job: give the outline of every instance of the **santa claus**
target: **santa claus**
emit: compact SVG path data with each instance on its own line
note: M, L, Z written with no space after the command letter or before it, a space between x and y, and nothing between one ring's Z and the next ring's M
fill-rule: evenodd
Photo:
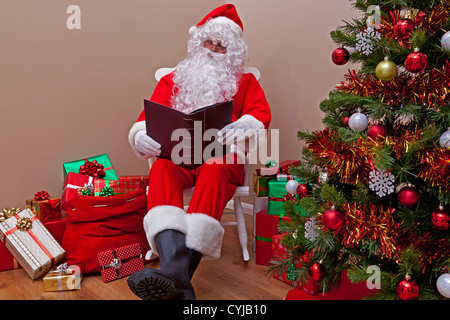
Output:
M144 110L129 132L129 142L137 157L144 159L151 158L155 160L151 168L148 197L148 212L144 220L144 227L151 250L160 257L160 269L146 268L129 276L128 283L130 289L142 299L195 299L196 297L190 280L202 257L219 259L224 231L220 223L223 210L238 186L242 184L244 173L244 164L238 160L240 152L247 152L234 147L234 151L220 159L210 159L195 169L187 170L166 159L158 158L161 151L161 145L146 134ZM255 132L268 129L271 118L270 109L263 92L256 78L250 73L244 73L244 66L248 56L247 46L242 36L243 26L234 5L226 4L215 9L197 24L189 29L188 56L178 64L173 72L161 78L150 100L166 106L187 112L216 103L233 100L233 122L219 132L219 139L224 144L235 144L245 139L257 139ZM195 189L186 212L183 205L183 190L194 185Z

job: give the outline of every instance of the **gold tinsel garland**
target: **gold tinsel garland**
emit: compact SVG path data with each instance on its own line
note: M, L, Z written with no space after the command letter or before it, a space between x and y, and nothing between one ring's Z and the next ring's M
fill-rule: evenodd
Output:
M345 80L338 85L336 89L342 92L363 97L379 98L384 103L389 106L398 107L404 101L409 101L414 104L423 106L423 109L437 108L450 103L450 78L448 75L450 72L450 63L447 62L441 69L433 69L429 72L423 72L414 76L404 73L397 74L397 77L390 81L383 81L370 74L365 74L351 69L345 76Z
M394 208L379 206L374 204L370 204L366 208L364 205L355 203L352 204L346 203L341 209L345 215L345 226L341 231L343 237L343 241L346 246L360 245L364 240L368 239L375 240L380 247L380 255L386 258L394 258L397 254L397 249L395 243L395 239L399 231L401 225L393 220Z

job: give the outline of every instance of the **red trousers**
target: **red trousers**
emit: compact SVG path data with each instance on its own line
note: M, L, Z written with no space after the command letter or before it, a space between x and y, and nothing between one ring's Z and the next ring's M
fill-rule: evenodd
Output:
M156 206L163 205L170 205L184 208L183 197L183 190L190 187L195 186L194 192L188 207L187 213L202 213L212 217L220 221L224 209L229 200L232 198L237 186L242 185L244 174L244 165L238 162L237 158L233 155L227 155L222 159L212 159L204 163L196 169L191 170L187 170L174 164L170 160L162 159L157 159L151 167L147 207L148 210ZM231 157L232 161L227 161Z

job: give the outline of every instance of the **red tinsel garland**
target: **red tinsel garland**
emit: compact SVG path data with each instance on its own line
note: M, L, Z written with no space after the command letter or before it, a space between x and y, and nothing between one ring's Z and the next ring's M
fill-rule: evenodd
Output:
M424 72L415 76L404 73L400 73L396 78L391 81L384 81L377 79L374 75L350 70L345 76L345 80L335 88L339 91L364 97L371 97L380 98L382 102L389 106L399 106L402 101L410 101L417 105L425 104L425 108L433 108L450 103L450 78L448 75L450 72L450 64L448 60L442 69L434 69L429 72Z
M420 260L420 265L422 273L426 272L428 268L432 268L445 262L445 260L449 257L450 253L450 242L445 239L437 239L433 238L429 232L422 234L412 232L408 232L402 231L399 235L397 241L398 250L402 251L406 249L411 246L417 249L421 253Z
M342 229L343 243L348 246L359 245L365 239L375 240L380 245L380 255L387 258L392 258L397 255L396 238L400 229L400 224L393 221L393 215L396 209L388 207L386 208L371 203L367 208L361 204L350 204L346 203L341 209L345 214L345 228Z
M417 174L418 177L428 182L431 186L439 188L441 193L446 193L450 192L450 149L434 148L436 149L426 149L420 151L420 162L421 164Z
M420 29L432 34L439 29L445 24L450 13L450 2L444 1L435 6L430 12L426 13L416 10L411 10L407 11L403 10L396 10L390 11L388 15L381 17L381 27L378 31L386 37L398 40L400 44L406 48L410 48L410 44L402 39L398 39L395 33L395 27L398 21L402 19L407 18L411 20L416 28Z

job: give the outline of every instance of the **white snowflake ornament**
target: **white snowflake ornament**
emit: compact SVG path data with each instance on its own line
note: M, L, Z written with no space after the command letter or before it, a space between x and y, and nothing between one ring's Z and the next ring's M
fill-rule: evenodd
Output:
M311 217L305 224L305 238L312 242L313 241L317 238L319 234L317 228L318 230L315 217Z
M374 42L381 39L381 34L372 28L367 28L356 35L356 39L357 41L356 46L356 50L359 51L364 54L367 55L371 54L373 52Z
M369 177L370 181L369 182L369 188L376 193L379 197L383 197L394 192L394 185L395 177L390 172L381 170L374 169L370 172Z

